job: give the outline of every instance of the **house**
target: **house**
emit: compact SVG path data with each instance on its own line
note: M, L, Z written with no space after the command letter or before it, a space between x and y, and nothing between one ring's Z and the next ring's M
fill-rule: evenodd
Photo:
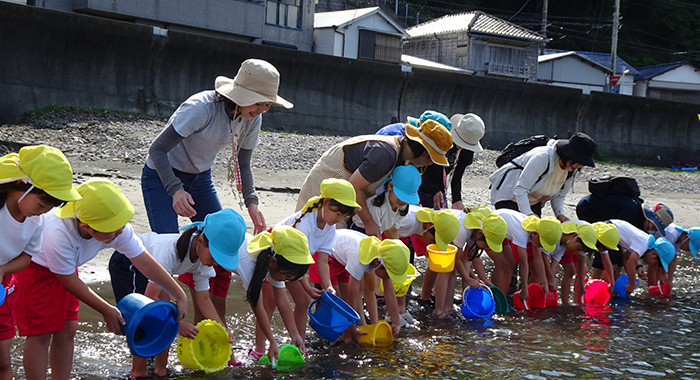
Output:
M34 0L18 1L13 1L33 6L68 12L75 12L145 25L153 25L154 34L167 37L168 30L185 32L241 41L291 48L311 52L313 41L313 28L314 0L252 0L248 1L218 0L195 1L187 0L150 1L136 0L56 0L46 1Z
M584 94L590 94L592 90L602 92L609 88L609 78L612 74L611 65L611 53L586 52L580 51L566 51L546 49L545 54L538 57L538 83L541 83L564 87L577 88L582 90ZM618 56L616 60L616 73L619 77L618 83L614 86L615 92L626 95L632 95L635 84L634 76L639 73L633 67Z
M535 82L537 78L537 60L539 44L549 41L546 37L522 27L480 11L475 11L458 14L449 15L417 25L405 30L409 37L404 40L403 53L447 65L473 71L478 75L501 77Z
M348 10L316 13L314 21L314 46L313 51L322 54L358 59L365 59L395 63L399 63L401 59L401 42L403 38L408 36L402 27L378 7L371 7Z
M634 95L638 96L682 102L700 104L700 69L686 61L676 62L645 67L637 69L638 73L635 77Z

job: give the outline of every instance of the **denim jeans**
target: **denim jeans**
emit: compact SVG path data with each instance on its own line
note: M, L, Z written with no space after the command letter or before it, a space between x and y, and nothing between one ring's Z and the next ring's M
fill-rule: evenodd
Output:
M178 216L172 207L173 199L166 191L156 171L144 165L141 182L142 192L151 230L158 233L178 233ZM195 174L186 173L174 170L175 175L182 181L185 190L191 195L195 203L193 207L197 213L190 221L202 221L208 214L219 211L222 207L211 178L211 170Z

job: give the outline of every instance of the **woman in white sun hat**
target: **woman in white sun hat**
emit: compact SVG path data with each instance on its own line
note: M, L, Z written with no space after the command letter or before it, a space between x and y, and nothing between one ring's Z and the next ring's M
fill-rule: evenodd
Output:
M182 103L170 118L165 127L151 145L142 176L142 187L144 202L152 231L159 233L178 233L178 215L189 219L193 222L201 221L209 214L219 211L222 207L211 178L211 168L218 152L228 147L232 150L228 165L228 179L233 189L241 198L241 207L244 203L254 225L254 234L263 231L266 227L264 216L259 209L250 163L253 150L259 143L262 115L274 105L292 109L292 104L278 95L280 76L276 68L268 62L257 59L248 59L242 63L237 74L233 79L223 76L216 77L215 89L196 93ZM217 282L225 287L214 292L214 302L221 314L225 314L225 298L231 274L217 267ZM195 306L195 318L199 315Z

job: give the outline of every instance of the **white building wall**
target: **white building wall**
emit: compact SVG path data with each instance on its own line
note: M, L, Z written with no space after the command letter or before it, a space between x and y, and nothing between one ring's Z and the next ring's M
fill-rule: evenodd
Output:
M606 79L605 72L597 66L583 61L579 58L570 56L539 63L537 72L538 82L564 87L575 88L581 89L584 94L590 94L591 91L603 91Z
M335 33L332 28L318 28L314 30L313 36L314 44L313 52L329 55L334 55L334 35Z

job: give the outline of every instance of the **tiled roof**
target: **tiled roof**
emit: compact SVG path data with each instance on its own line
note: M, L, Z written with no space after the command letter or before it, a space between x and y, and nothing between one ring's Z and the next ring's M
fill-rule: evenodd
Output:
M559 58L570 55L575 55L600 67L604 70L610 72L611 54L609 53L588 52L582 51L570 51L551 49L546 49L544 54L538 58L538 62L544 62L550 60ZM618 56L617 55L616 64L616 73L621 73L625 70L629 70L628 74L633 75L637 75L639 72L633 67Z
M314 28L322 28L336 26L341 26L354 20L361 18L374 12L380 9L379 7L370 7L368 8L354 9L348 10L328 12L315 13L314 18Z
M458 14L449 15L417 25L406 30L411 37L446 33L460 31L465 31L472 33L488 34L505 37L512 39L525 40L537 42L546 42L547 38L535 32L504 20L487 14L480 11L475 11Z
M662 64L651 66L643 67L638 69L638 74L635 78L635 80L645 80L659 75L684 65L688 65L692 67L696 70L700 70L691 64L687 61L684 60L675 62Z

